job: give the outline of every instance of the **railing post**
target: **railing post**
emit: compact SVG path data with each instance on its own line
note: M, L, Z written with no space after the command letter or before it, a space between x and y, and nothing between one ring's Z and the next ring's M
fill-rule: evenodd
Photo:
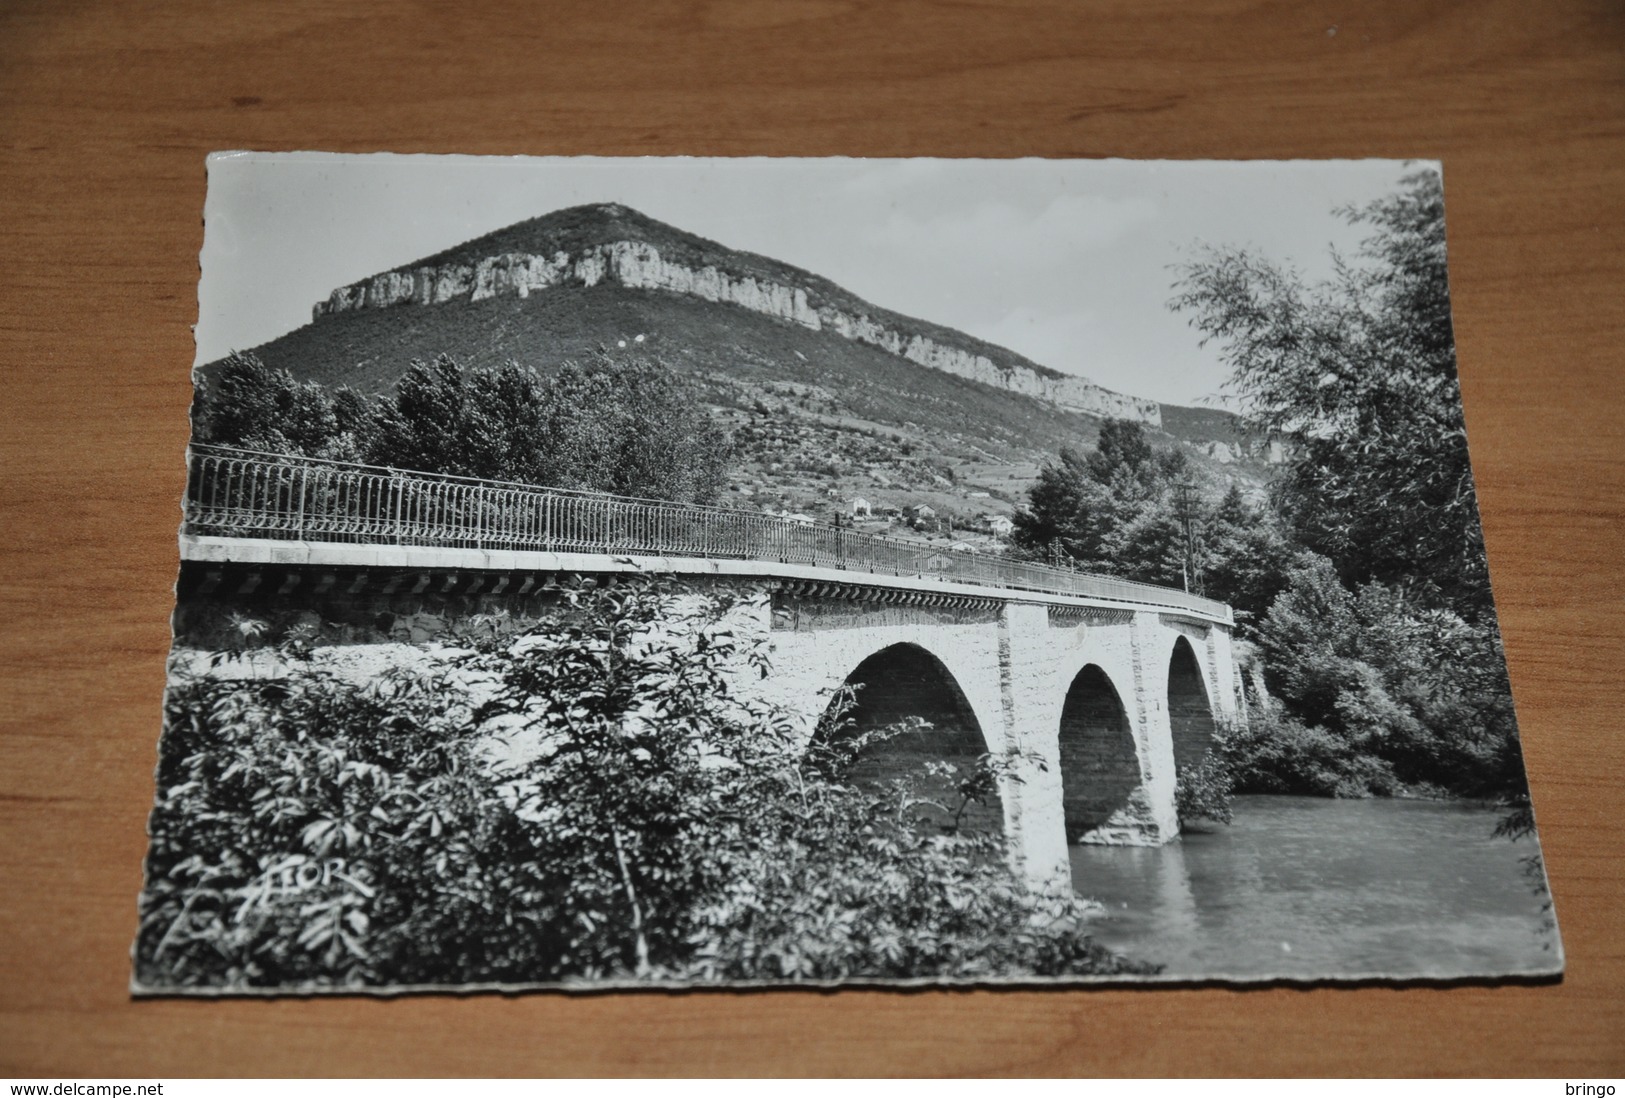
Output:
M190 534L196 533L194 520L194 516L198 508L195 502L195 496L201 489L201 463L198 456L189 451L187 457L187 481L185 495L183 499L183 531Z

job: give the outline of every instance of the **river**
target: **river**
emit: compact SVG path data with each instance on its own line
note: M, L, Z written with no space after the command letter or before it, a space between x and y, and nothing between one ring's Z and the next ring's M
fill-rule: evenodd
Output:
M1165 978L1442 978L1551 973L1561 967L1561 945L1520 859L1535 852L1534 841L1491 837L1500 813L1489 807L1438 802L1247 796L1235 798L1234 822L1159 848L1076 846L1071 852L1074 884L1081 893L1107 905L1092 931L1100 942L1122 953L1163 964Z

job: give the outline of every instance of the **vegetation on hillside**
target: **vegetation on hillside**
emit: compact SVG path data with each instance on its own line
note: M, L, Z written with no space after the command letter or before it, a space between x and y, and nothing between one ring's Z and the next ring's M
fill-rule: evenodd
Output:
M573 489L700 503L714 501L725 480L731 447L697 400L691 386L661 363L640 356L617 359L601 354L545 378L512 362L492 369L468 369L449 355L413 363L389 393L370 399L350 388L330 389L269 367L253 355L234 355L217 370L199 379L193 430L197 441L452 475L519 481Z
M358 684L321 671L304 657L297 632L282 641L285 674L246 680L225 677L226 668L177 682L169 691L135 963L145 987L278 988L546 983L605 979L806 981L850 977L963 978L1155 972L1099 948L1084 931L1089 905L1070 893L1035 894L1006 868L1000 836L927 822L911 782L861 787L850 776L859 741L832 735L803 751L784 713L737 694L729 669L762 658L733 634L725 600L651 580L606 587L569 587L556 611L521 632L487 619L424 662ZM947 787L934 775L929 788L984 796L992 784L969 774Z

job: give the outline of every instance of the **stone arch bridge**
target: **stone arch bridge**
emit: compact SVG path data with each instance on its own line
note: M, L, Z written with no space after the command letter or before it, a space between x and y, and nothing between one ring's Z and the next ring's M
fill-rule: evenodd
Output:
M919 716L926 724L883 744L862 764L879 772L932 759L952 762L1015 752L989 821L1003 828L1013 864L1037 885L1067 881L1069 842L1155 845L1176 839L1175 775L1205 755L1217 721L1241 715L1229 607L1182 591L959 553L837 528L800 526L766 516L194 446L182 530L176 632L182 637L229 608L342 615L357 640L420 639L450 619L500 608L523 612L558 575L671 574L750 593L741 611L768 645L774 672L754 687L799 717L808 737L843 685L861 685L850 718L859 729Z

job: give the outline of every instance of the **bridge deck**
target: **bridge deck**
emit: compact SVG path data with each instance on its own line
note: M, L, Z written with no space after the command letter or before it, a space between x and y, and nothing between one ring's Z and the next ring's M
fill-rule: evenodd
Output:
M192 562L250 564L298 568L348 568L518 573L641 574L693 577L776 579L968 598L1118 610L1151 610L1224 625L1232 624L1230 614L1217 615L1163 602L992 587L934 574L901 575L813 565L736 559L419 546L391 546L181 535L181 559Z
M182 538L184 559L363 567L423 567L518 571L655 571L671 573L805 578L1025 601L1158 608L1227 624L1233 619L1228 605L1180 590L973 553L956 553L909 541L823 525L797 523L762 514L421 473L196 445L191 449Z

